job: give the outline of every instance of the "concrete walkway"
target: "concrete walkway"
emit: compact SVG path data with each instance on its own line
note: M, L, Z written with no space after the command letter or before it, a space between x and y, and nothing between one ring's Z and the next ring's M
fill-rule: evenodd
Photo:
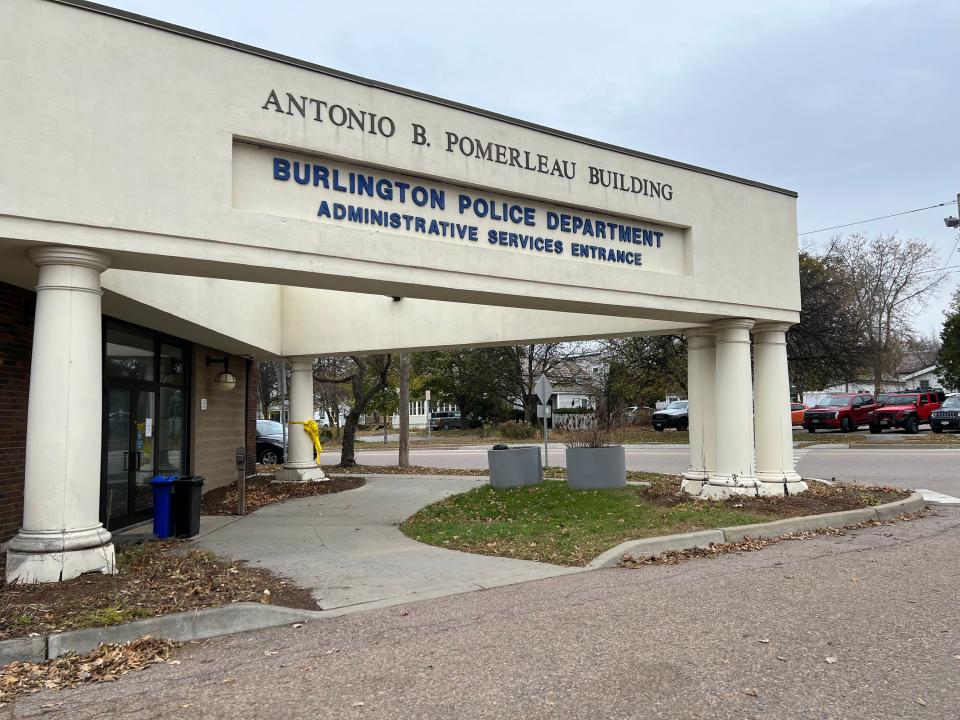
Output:
M462 553L421 544L404 536L397 525L422 507L453 494L464 492L487 480L479 477L368 475L366 486L342 493L292 500L266 507L241 519L205 518L196 545L216 553L270 569L313 591L320 608L334 614L493 587L576 572L580 569L519 560Z

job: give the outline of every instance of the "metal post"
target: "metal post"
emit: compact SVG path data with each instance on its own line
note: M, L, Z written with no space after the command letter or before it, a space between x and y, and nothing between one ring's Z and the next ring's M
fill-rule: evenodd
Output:
M428 433L428 443L432 443L432 426L430 406L430 399L425 400L426 418Z
M288 447L286 407L286 361L282 357L279 362L281 400L280 409L280 421L282 426L283 448L283 459L284 463L287 461Z
M407 353L399 353L399 371L400 375L399 384L399 455L398 460L401 467L409 466L409 358Z
M548 435L547 418L547 408L550 406L544 405L544 416L543 420L544 430L544 466L549 467Z

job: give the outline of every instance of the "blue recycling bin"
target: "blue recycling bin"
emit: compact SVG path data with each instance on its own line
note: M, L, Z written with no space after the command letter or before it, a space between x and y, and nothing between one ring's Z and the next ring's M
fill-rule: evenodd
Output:
M159 475L150 480L153 494L153 534L160 539L170 538L174 533L172 509L172 499L173 483L177 479L176 475L165 476Z

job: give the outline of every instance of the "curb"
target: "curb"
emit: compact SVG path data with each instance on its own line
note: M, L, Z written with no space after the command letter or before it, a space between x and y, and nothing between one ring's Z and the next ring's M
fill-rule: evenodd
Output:
M144 635L177 641L197 640L301 622L323 616L322 611L302 610L256 603L242 602L216 608L209 608L150 618L114 626L71 631L49 635L0 641L0 666L16 661L39 663L71 652L82 653L96 649L102 643L125 643Z
M144 635L177 641L198 640L334 616L330 611L311 611L246 602L155 617L118 625L0 641L0 667L12 662L40 663L71 652L84 653L95 649L102 643L125 643ZM921 494L914 492L909 498L870 508L779 520L768 523L707 530L624 542L604 552L586 566L584 570L616 567L624 554L653 558L661 553L739 541L746 537L763 538L830 527L841 527L875 519L885 520L923 509L926 504Z
M914 491L909 498L877 506L846 511L790 518L764 523L723 528L673 535L627 541L597 556L587 567L592 569L616 567L624 554L648 558L654 557L665 552L685 550L693 548L706 548L714 544L738 542L746 538L771 538L791 533L817 530L827 528L839 528L867 521L892 519L901 514L915 512L923 509L926 503L921 494Z
M604 552L589 563L587 567L593 569L609 567L616 567L623 555L628 554L633 556L652 557L668 551L683 550L699 547L708 547L713 544L719 544L724 542L724 532L718 529L679 534L653 537L639 540L626 541Z
M960 444L946 443L874 443L869 442L851 445L850 447L858 449L862 448L899 450L908 449L934 449L953 450L960 449Z

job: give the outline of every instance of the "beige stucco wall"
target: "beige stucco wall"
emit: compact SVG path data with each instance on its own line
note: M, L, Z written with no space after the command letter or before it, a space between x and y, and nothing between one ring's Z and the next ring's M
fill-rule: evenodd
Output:
M193 366L191 450L191 473L205 477L204 491L234 482L238 476L235 463L235 449L244 446L245 395L244 391L245 375L243 358L230 356L229 370L237 377L237 385L232 391L226 392L214 388L214 378L223 368L219 363L206 368L205 361L207 354L213 358L223 358L224 352L202 346L194 345ZM204 397L207 401L207 410L201 410L201 401Z
M796 199L788 194L636 156L432 101L299 67L73 7L40 0L8 0L0 6L0 61L6 79L0 86L0 167L0 249L15 255L38 243L76 244L105 250L116 268L453 301L691 323L729 315L796 322L799 301L796 249ZM234 186L264 181L244 174L258 171L235 161L238 140L328 158L450 184L673 228L684 237L684 272L656 272L563 257L545 257L427 237L403 238L381 230L320 223L309 204L251 208L237 205ZM262 108L272 88L393 117L398 128L393 138L352 131ZM570 181L444 152L441 141L446 130L577 162L582 176ZM671 201L611 191L580 180L589 164L671 184ZM429 148L410 142L411 123L421 123L434 143ZM241 335L243 318L228 322Z

